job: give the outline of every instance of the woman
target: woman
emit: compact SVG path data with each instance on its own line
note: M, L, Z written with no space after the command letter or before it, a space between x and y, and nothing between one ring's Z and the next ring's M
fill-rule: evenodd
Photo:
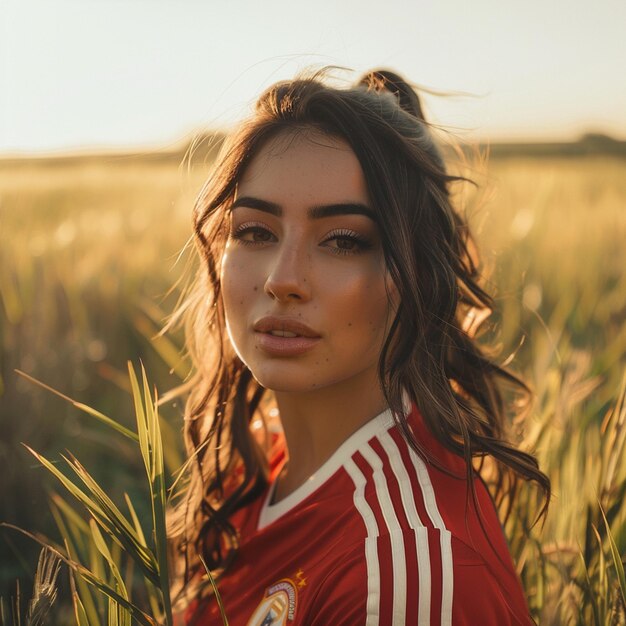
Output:
M487 472L494 497L510 501L519 478L535 480L549 496L549 483L531 456L506 443L502 383L526 391L526 386L491 360L475 341L469 320L491 310L492 302L480 286L467 224L451 207L451 186L460 179L449 175L422 114L417 95L397 74L370 72L350 90L326 85L324 75L274 85L259 98L254 116L231 138L196 206L194 229L203 267L185 311L189 341L198 373L189 385L185 433L194 468L187 492L171 521L183 577L177 588L191 601L180 623L204 625L221 623L219 605L204 575L204 563L214 573L230 625L478 624L532 624L492 500L476 466Z

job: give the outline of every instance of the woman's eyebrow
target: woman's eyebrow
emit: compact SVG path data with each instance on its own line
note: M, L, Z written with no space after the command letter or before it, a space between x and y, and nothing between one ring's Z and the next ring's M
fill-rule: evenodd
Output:
M376 222L375 212L365 204L359 203L336 203L338 204L323 205L315 206L308 209L308 216L312 219L319 219L332 216L341 215L351 215L356 214L365 216Z
M307 212L309 218L314 219L320 219L333 216L342 215L351 215L356 214L365 216L369 218L373 221L376 221L376 216L374 211L365 204L348 202L314 206L309 208ZM268 201L248 196L242 196L235 201L231 207L231 211L242 206L266 212L279 217L282 216L282 208L278 204Z
M282 216L282 210L279 205L268 201L248 196L243 196L236 199L231 207L231 211L239 207L246 207L266 212L276 216Z

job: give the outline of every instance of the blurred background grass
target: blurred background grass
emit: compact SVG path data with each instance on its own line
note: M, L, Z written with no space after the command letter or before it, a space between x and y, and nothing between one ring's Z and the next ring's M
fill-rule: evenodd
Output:
M189 238L191 205L209 170L213 147L184 160L184 151L161 154L0 160L0 519L55 536L46 496L51 482L19 443L25 442L51 459L68 447L115 497L138 490L143 475L133 453L101 427L63 401L18 377L13 370L21 369L58 390L130 425L134 419L126 387L126 361L141 359L161 393L173 387L187 366L175 349L183 342L180 336L152 340L180 293L175 285L186 263L177 256ZM551 475L555 493L547 524L527 537L527 529L537 509L533 494L525 493L506 528L535 615L545 624L588 623L592 595L605 596L607 620L616 595L606 535L597 504L599 499L605 507L620 554L626 553L626 510L622 504L626 479L624 411L606 419L618 401L626 354L626 211L626 158L601 152L509 149L493 150L486 172L480 174L483 202L469 202L470 215L498 304L503 356L516 351L515 366L536 390L535 408L518 436L537 453L543 469ZM16 577L28 588L34 572L38 547L5 530L0 531L0 595L12 596ZM170 470L180 461L181 406L169 405L162 411L171 427L165 433Z

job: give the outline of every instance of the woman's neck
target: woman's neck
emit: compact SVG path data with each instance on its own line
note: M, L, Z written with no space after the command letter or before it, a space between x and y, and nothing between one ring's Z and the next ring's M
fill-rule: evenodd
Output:
M274 494L274 501L278 501L287 496L307 480L333 453L349 436L374 417L384 411L387 405L378 381L376 369L372 368L349 380L317 390L299 393L287 392L275 392L288 450L288 463L283 470L278 480Z

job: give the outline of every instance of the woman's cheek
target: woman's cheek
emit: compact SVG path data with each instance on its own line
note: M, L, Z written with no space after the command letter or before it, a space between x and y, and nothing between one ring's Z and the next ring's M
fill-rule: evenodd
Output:
M245 264L236 252L227 252L223 259L221 277L222 290L226 317L230 325L236 325L238 318L242 317L245 313L245 308L246 300L245 296L246 290L246 283L249 278L247 275Z

